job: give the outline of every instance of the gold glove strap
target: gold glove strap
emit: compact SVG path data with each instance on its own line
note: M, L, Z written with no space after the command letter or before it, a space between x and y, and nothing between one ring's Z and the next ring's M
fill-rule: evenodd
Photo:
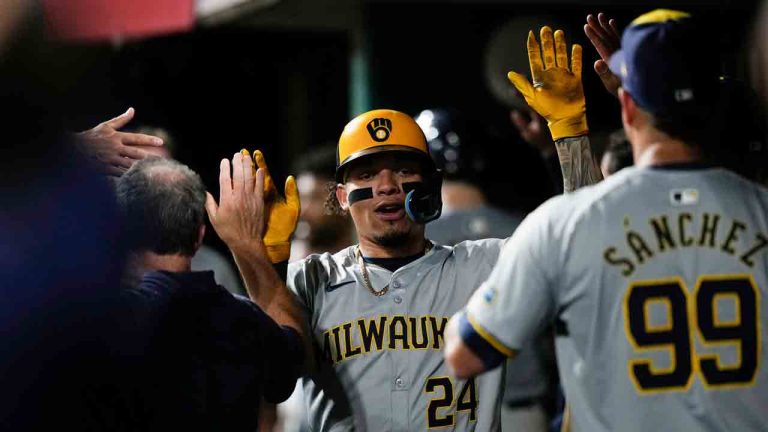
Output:
M267 254L271 263L277 263L289 260L290 254L290 242L280 242L282 243L269 244L265 244Z
M588 134L588 128L586 116L586 112L582 115L577 117L567 118L547 123L554 141L565 138L579 136Z

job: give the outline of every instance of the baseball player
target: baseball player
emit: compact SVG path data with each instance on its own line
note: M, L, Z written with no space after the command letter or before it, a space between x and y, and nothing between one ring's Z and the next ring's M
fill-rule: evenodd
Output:
M493 368L550 321L555 324L558 363L569 407L572 431L699 431L763 431L768 423L768 377L760 359L765 351L766 304L763 300L768 282L768 190L728 171L703 164L700 144L716 100L718 76L717 63L708 52L711 47L685 12L657 10L639 17L624 31L620 50L611 57L608 65L623 83L618 91L624 125L638 165L620 171L599 184L549 201L527 217L506 245L492 274L473 296L465 310L452 319L446 332L446 358L456 375L467 378Z
M374 110L356 117L345 128L338 142L334 203L352 216L359 243L334 254L313 255L288 265L287 284L305 306L320 360L318 371L304 379L309 424L317 430L423 430L441 427L458 430L498 430L503 371L499 369L474 379L456 379L449 374L443 359L444 333L448 319L464 305L476 287L487 278L505 240L494 239L464 242L452 247L436 244L424 238L425 224L441 215L440 187L441 177L430 156L424 134L412 118L394 110ZM556 91L547 91L545 105L551 108L546 117L561 155L567 184L572 189L600 175L589 152L581 79L581 48L575 45L571 69L558 58L557 70L547 74L543 81L557 86ZM555 57L552 29L543 28L545 58ZM564 35L558 31L558 48L566 49ZM266 169L262 155L256 153L257 165ZM288 259L283 253L274 259Z

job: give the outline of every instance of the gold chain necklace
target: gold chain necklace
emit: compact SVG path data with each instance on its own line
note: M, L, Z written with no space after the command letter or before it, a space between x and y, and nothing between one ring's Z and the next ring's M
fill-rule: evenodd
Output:
M389 288L389 284L377 292L372 286L366 264L361 252L359 244L356 250L356 255L361 271L364 285L374 296L379 297L384 295L388 292ZM427 240L424 251L425 255L430 251L433 245L430 241Z

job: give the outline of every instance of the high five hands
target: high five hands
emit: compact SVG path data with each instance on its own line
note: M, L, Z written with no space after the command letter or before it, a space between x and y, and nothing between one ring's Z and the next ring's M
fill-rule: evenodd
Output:
M278 194L262 153L258 150L254 151L253 159L247 150L241 150L232 157L230 175L230 161L226 159L222 160L220 166L220 195L218 205L212 195L207 194L206 209L213 227L222 240L231 248L264 248L271 263L288 261L290 253L290 239L297 225L300 208L298 190L293 176L288 177L285 184L285 199Z
M582 47L576 43L572 47L570 66L569 65L565 36L563 30L552 31L551 27L545 26L540 29L541 46L532 31L528 35L527 48L533 83L529 82L525 76L513 71L508 73L508 78L523 96L530 107L547 120L553 140L588 134L585 99L581 80L582 62Z

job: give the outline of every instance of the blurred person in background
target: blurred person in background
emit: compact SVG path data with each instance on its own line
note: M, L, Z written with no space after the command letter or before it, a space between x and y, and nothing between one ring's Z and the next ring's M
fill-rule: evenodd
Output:
M191 267L192 271L212 270L217 284L224 287L234 294L238 294L242 295L246 294L245 290L242 284L240 276L229 259L214 248L202 243L192 258ZM140 135L158 137L163 141L163 146L148 148L147 151L159 157L175 159L175 156L178 152L178 144L168 130L158 127L145 125L141 125L135 128L134 132Z
M354 234L351 223L348 217L331 213L325 206L329 191L329 184L335 188L333 176L335 169L336 146L332 143L328 143L312 148L295 161L293 170L297 175L297 182L301 203L301 210L299 222L292 242L291 253L291 261L303 258L311 254L328 252L334 253L348 246L354 242Z
M442 170L443 180L441 191L443 210L439 218L426 226L427 237L444 245L453 245L465 240L475 240L485 238L506 238L512 233L522 219L521 215L508 213L490 204L485 193L488 163L486 155L485 141L482 126L470 122L455 110L439 108L425 110L419 113L415 119L426 136L430 154L437 167Z
M439 218L426 226L426 237L440 244L453 245L466 240L477 240L487 238L508 238L522 221L522 216L509 213L489 204L484 191L490 186L485 180L488 167L486 141L481 125L468 121L458 111L442 108L421 111L415 119L425 134L432 159L443 174L442 192L443 212ZM553 351L551 338L543 337L525 347L520 356L507 363L501 419L501 426L503 431L545 431L547 423L545 405L552 400L550 388L554 366ZM550 141L550 145L554 151L554 144Z
M600 168L604 178L609 176L626 167L634 165L631 146L623 129L611 132L608 137L608 144L601 158Z
M537 113L533 110L529 108L528 110L514 109L510 111L510 121L517 131L521 139L533 149L538 152L544 164L551 188L551 193L546 198L557 195L562 194L563 190L563 183L559 158L553 141L546 127L545 120ZM521 94L519 99L523 99Z
M42 21L28 1L0 0L0 112L3 118L3 143L0 147L0 270L0 326L3 330L3 348L0 357L0 423L3 429L16 431L61 429L129 431L134 414L133 383L139 374L122 347L123 334L116 319L119 309L119 288L125 255L116 206L107 182L75 148L61 119L78 105L61 95L60 90L69 84L71 63L51 54L52 48L42 35Z
M204 238L206 193L200 177L187 167L171 159L155 157L136 162L117 182L116 193L129 244L129 265L124 284L124 296L130 307L125 319L126 332L133 333L142 356L137 360L145 369L146 391L140 392L141 420L137 427L147 430L183 429L188 430L255 430L259 420L258 412L262 396L269 403L281 402L290 395L303 364L304 353L299 323L287 308L273 319L247 299L235 297L216 282L212 271L192 271L191 260ZM253 292L272 293L281 282L262 249L249 247L261 241L264 219L263 203L253 190L263 188L263 182L242 174L251 172L251 165L242 164L243 157L238 154L232 163L238 163L233 180L223 180L221 204L216 211L214 226L234 253L248 244L248 253L239 255L242 266L259 270L243 272Z

